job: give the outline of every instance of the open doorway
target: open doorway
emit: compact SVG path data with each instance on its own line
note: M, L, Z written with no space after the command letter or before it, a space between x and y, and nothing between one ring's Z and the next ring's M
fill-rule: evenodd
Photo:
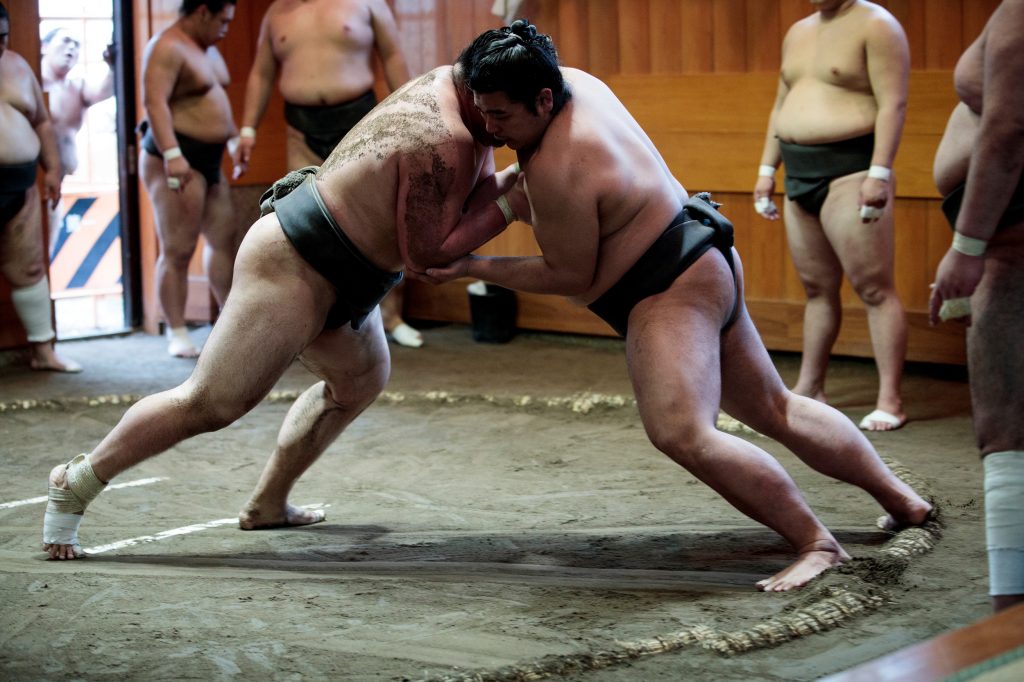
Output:
M112 3L93 0L40 0L41 75L60 149L64 173L60 206L49 214L50 283L59 340L124 332L132 327L130 273L126 273L125 204L121 193L125 169L121 167L120 141L119 122L124 118L119 108L124 100L118 72L126 60L118 57L119 18ZM128 182L125 191L134 191Z

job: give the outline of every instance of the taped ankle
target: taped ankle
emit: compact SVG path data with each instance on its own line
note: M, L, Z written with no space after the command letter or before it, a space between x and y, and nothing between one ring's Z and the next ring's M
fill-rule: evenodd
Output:
M989 561L990 589L991 596L1024 594L1024 451L1006 451L988 454L983 460L985 479L985 502L986 536Z

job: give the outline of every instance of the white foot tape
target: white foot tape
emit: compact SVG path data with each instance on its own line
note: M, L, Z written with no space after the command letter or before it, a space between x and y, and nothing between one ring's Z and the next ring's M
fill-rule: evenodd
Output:
M66 465L66 479L69 489L48 486L48 502L44 517L43 542L47 544L66 545L72 546L76 555L81 555L81 548L78 541L77 532L83 518L83 513L88 505L106 486L95 474L85 454L80 454Z
M419 331L403 322L394 328L390 333L395 342L403 346L414 348L420 348L423 344L423 340L422 335Z

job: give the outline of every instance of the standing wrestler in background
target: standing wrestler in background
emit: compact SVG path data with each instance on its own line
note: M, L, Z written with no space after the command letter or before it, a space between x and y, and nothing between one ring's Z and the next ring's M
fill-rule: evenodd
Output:
M70 372L82 371L78 363L58 357L54 349L55 332L52 324L51 302L44 248L42 213L36 182L37 163L41 163L45 171L44 182L45 197L51 207L56 206L60 196L60 160L53 125L45 106L40 86L28 63L19 55L7 49L10 26L9 15L5 6L0 3L0 271L12 286L12 303L25 329L30 346L30 365L31 369Z
M409 79L409 71L400 47L395 19L386 0L277 0L271 4L263 18L253 66L248 77L240 141L241 170L248 165L255 145L256 129L265 112L274 82L280 72L279 86L285 101L285 116L287 123L287 162L290 170L322 164L349 130L375 106L373 56L375 51L380 56L388 86L392 92ZM402 285L398 286L381 303L385 329L397 343L413 347L422 346L422 334L402 321Z
M214 45L224 37L235 13L235 0L183 0L179 20L149 40L143 56L143 97L147 120L139 127L143 135L140 153L140 173L153 204L160 252L157 262L157 292L167 327L168 352L175 357L195 357L200 353L189 337L185 323L185 309L188 290L188 266L201 234L205 237L204 267L218 305L223 306L231 285L233 264L239 240L232 222L229 188L220 168L226 142L237 134L225 88L230 80L226 64Z
M531 224L542 255L529 257L482 257L470 255L444 268L428 269L420 276L434 282L469 276L525 292L562 295L591 309L625 337L627 364L643 426L654 445L748 516L774 530L791 543L798 556L789 567L757 583L760 590L784 591L800 587L827 569L850 558L813 512L784 468L764 449L715 427L720 408L765 436L776 439L818 472L865 489L890 514L884 523L915 524L925 521L931 506L887 469L863 434L835 408L785 389L744 305L742 266L732 244L732 226L706 199L689 197L646 134L605 84L581 70L559 67L553 42L522 19L508 27L483 33L461 55L459 61L490 134L516 151L524 177L504 199L509 221L514 215Z
M87 81L83 78L69 78L70 73L78 63L82 43L64 28L55 28L42 38L42 51L41 70L43 89L48 95L48 102L59 149L63 176L74 174L78 166L78 157L76 137L84 122L85 113L88 108L114 95L114 77L113 70L116 56L113 45L108 45L103 54L103 59L109 68L101 80Z
M961 101L951 115L934 161L935 184L944 197L943 210L955 231L952 244L939 265L931 301L931 318L933 325L941 319L969 315L968 362L974 426L985 473L985 504L991 597L996 611L1024 601L1024 419L1024 363L1019 346L1024 334L1024 94L1024 0L1002 0L979 37L964 53L955 68L955 88Z
M756 210L767 219L776 220L780 214L771 200L777 166L785 164L785 227L793 260L807 296L801 369L794 392L826 401L825 380L829 357L840 328L842 311L840 293L844 272L867 309L867 319L880 381L876 409L861 420L860 429L883 432L901 427L905 422L900 386L907 345L906 314L894 286L893 165L904 122L909 70L909 50L904 32L894 17L881 7L865 0L810 0L819 11L791 26L784 39L777 99L771 113L754 196Z
M83 125L87 108L114 96L114 67L116 55L114 45L108 45L102 55L108 69L102 78L90 81L80 77L70 78L70 74L79 61L81 42L65 28L61 27L50 31L42 38L41 47L42 52L41 71L43 90L48 95L48 104L59 149L62 178L75 173L79 163L76 137ZM64 217L59 204L48 215L51 247L57 242Z

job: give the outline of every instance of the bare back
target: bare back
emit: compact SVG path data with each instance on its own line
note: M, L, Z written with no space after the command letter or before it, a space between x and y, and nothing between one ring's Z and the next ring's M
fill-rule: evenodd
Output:
M823 19L819 12L797 22L789 29L783 43L780 87L784 89L785 96L775 116L775 133L782 141L803 144L819 144L854 138L874 130L879 107L873 91L868 53L868 39L881 41L895 32L905 42L902 31L895 19L884 9L872 3L858 0L852 6L833 17Z
M584 291L571 297L582 304L591 303L621 277L664 230L681 209L687 193L673 176L656 147L611 90L600 80L577 69L563 68L563 75L572 91L572 98L552 120L540 146L526 164L527 188L533 210L533 228L546 258L565 257L566 267L591 269L592 274Z
M306 105L336 104L356 98L373 87L374 77L371 59L375 42L374 19L370 3L365 0L277 0L266 13L266 27L273 55L280 68L279 86L285 100L293 104Z
M379 268L390 271L400 271L410 258L431 248L425 244L440 243L458 221L464 205L487 163L493 164L492 149L476 143L462 119L450 67L440 67L413 80L387 98L357 124L322 165L318 175L319 189L329 210L352 242Z
M40 142L34 128L42 113L39 109L43 106L40 88L27 62L19 55L7 49L0 56L0 164L15 164L33 161L40 155Z
M202 48L175 24L151 39L144 56L143 79L148 110L152 91L157 91L157 99L164 99L169 107L175 130L204 142L217 143L224 142L236 133L229 100L225 89L231 80L224 59L215 47ZM152 111L146 111L149 116L154 116Z

